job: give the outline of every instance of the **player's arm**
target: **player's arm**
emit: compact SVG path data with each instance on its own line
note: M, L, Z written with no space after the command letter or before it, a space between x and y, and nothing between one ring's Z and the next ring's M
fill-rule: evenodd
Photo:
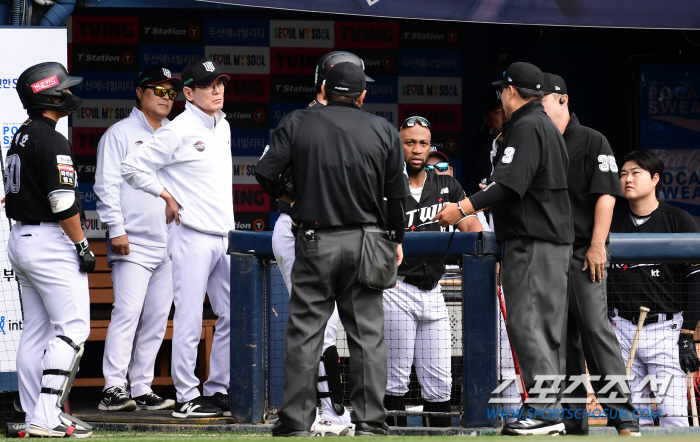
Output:
M457 224L456 227L459 231L466 232L476 232L483 231L483 229L475 214L469 214L461 219ZM449 195L449 202L459 203L466 198L465 193L458 181L452 177L449 177L448 183ZM442 189L442 185L438 186Z
M613 195L603 194L598 197L595 207L594 214L594 224L590 246L585 256L584 261L583 271L589 269L592 282L602 282L605 274L605 264L607 260L607 255L605 247L605 243L609 233L616 199Z
M97 197L96 207L100 220L107 225L112 251L119 255L128 255L130 251L128 238L124 226L124 220L121 209L121 196L120 187L123 179L120 173L121 164L126 154L125 140L117 135L115 130L109 129L101 138L98 144L94 191Z
M387 156L385 161L384 192L384 196L387 200L388 221L389 233L390 239L398 244L397 251L397 263L400 265L404 258L402 244L405 234L405 218L404 199L410 196L408 181L408 176L406 171L405 158L402 142L398 131L387 123L386 124L387 131L386 145L388 149Z
M439 225L443 226L454 225L466 216L485 209L499 204L507 199L518 196L516 191L507 186L492 181L488 186L481 190L457 203L448 204L432 219L438 221ZM476 219L477 224L479 219Z

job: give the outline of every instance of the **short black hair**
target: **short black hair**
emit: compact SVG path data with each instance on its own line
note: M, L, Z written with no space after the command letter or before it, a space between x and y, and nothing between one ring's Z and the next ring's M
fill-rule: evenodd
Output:
M329 102L336 101L340 101L353 102L357 100L362 95L363 91L350 93L346 92L341 92L330 90L326 87L326 95Z
M659 181L656 186L655 191L657 198L662 186L659 184L663 182L664 164L662 159L658 155L651 151L647 150L636 150L631 152L630 152L624 156L621 164L624 166L627 162L632 161L636 162L639 167L649 172L652 179L656 173L659 175Z
M525 100L540 99L544 97L544 92L526 88L516 87L515 89L520 97Z

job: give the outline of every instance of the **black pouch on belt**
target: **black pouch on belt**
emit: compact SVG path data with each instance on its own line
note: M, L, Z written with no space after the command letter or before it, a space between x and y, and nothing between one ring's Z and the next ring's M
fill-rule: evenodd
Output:
M381 230L374 226L363 226L364 233L362 246L360 267L358 275L358 281L364 286L371 289L383 290L396 286L397 267L396 255L398 244L389 240L386 232Z

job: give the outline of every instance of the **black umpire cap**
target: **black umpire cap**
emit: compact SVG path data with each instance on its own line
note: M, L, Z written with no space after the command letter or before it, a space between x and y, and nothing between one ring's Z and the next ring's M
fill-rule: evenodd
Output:
M492 86L513 86L540 91L544 82L542 71L536 66L530 63L524 62L516 62L507 67L504 79L492 83Z
M187 64L182 71L182 80L184 86L192 88L195 86L206 86L220 79L225 80L230 80L229 76L221 73L218 67L213 61L206 57L202 57Z
M366 89L366 78L361 68L352 62L343 62L332 67L329 71L325 83L326 90L332 90L343 93L352 93L361 92Z
M349 62L353 63L361 68L364 73L365 66L363 60L358 56L352 53L345 51L333 51L320 57L317 63L314 83L316 87L320 87L324 83L331 68L336 65L345 62ZM368 82L373 82L373 79L365 75L365 80Z
M138 79L138 87L143 87L149 84L156 84L170 81L178 92L182 91L183 86L183 82L181 78L172 75L170 70L164 67L155 66L148 69L141 74Z
M546 95L547 94L555 93L565 95L563 94L568 94L566 85L563 79L559 76L555 74L547 73L543 73L544 80L542 89Z

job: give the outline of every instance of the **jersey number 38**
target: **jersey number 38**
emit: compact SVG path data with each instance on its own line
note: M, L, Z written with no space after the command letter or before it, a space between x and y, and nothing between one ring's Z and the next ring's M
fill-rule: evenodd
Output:
M20 189L20 174L21 164L20 157L15 154L7 157L6 173L4 190L6 195L8 192L14 193L18 193Z
M618 173L618 167L616 163L615 157L611 155L599 155L597 159L598 159L599 163L599 169L603 172L607 172L609 171L614 173Z

